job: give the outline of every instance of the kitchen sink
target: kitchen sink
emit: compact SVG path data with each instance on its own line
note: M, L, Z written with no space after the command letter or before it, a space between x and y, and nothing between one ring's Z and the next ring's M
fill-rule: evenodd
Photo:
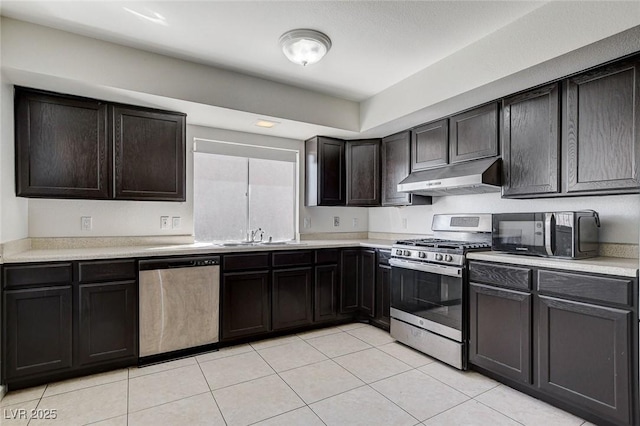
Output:
M260 243L256 242L227 242L218 244L224 247L246 246L253 246L260 245Z

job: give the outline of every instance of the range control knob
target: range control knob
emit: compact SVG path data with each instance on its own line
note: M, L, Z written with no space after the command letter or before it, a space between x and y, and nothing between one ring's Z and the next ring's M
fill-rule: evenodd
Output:
M407 250L404 250L403 255L406 256L410 256L411 254L411 252Z
M398 249L396 251L396 255L402 255L402 250Z
M428 256L427 255L425 252L419 252L418 254L419 258L424 259Z
M447 254L446 256L445 254L444 260L448 262L451 262L453 259L451 255Z
M436 253L435 256L436 261L442 261L443 259L443 255L439 253Z

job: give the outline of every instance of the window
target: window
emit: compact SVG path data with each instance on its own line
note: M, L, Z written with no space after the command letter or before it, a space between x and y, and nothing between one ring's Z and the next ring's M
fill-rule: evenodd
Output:
M264 241L271 237L275 241L295 239L296 230L295 225L297 204L296 171L297 167L289 150L283 153L269 152L265 148L255 147L247 150L247 146L210 142L206 144L196 142L196 151L194 155L194 215L195 235L196 241L237 241L246 240L248 232L261 228L264 232ZM242 156L226 154L239 152Z

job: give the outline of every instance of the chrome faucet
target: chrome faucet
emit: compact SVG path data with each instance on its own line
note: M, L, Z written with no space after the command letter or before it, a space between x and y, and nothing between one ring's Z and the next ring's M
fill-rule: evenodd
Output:
M259 229L249 231L247 237L248 242L257 242L256 239L259 233L259 238L261 238L257 241L262 241L263 236L264 232L261 228L257 228Z

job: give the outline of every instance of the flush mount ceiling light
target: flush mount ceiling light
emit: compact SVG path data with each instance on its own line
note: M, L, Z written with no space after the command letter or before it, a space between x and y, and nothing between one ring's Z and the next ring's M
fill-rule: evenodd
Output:
M272 121L271 121L263 119L258 119L254 124L259 127L267 128L271 128L280 123Z
M291 62L305 66L311 64L318 62L330 50L332 43L328 36L318 31L307 29L295 29L285 33L279 38L279 43L285 55Z

